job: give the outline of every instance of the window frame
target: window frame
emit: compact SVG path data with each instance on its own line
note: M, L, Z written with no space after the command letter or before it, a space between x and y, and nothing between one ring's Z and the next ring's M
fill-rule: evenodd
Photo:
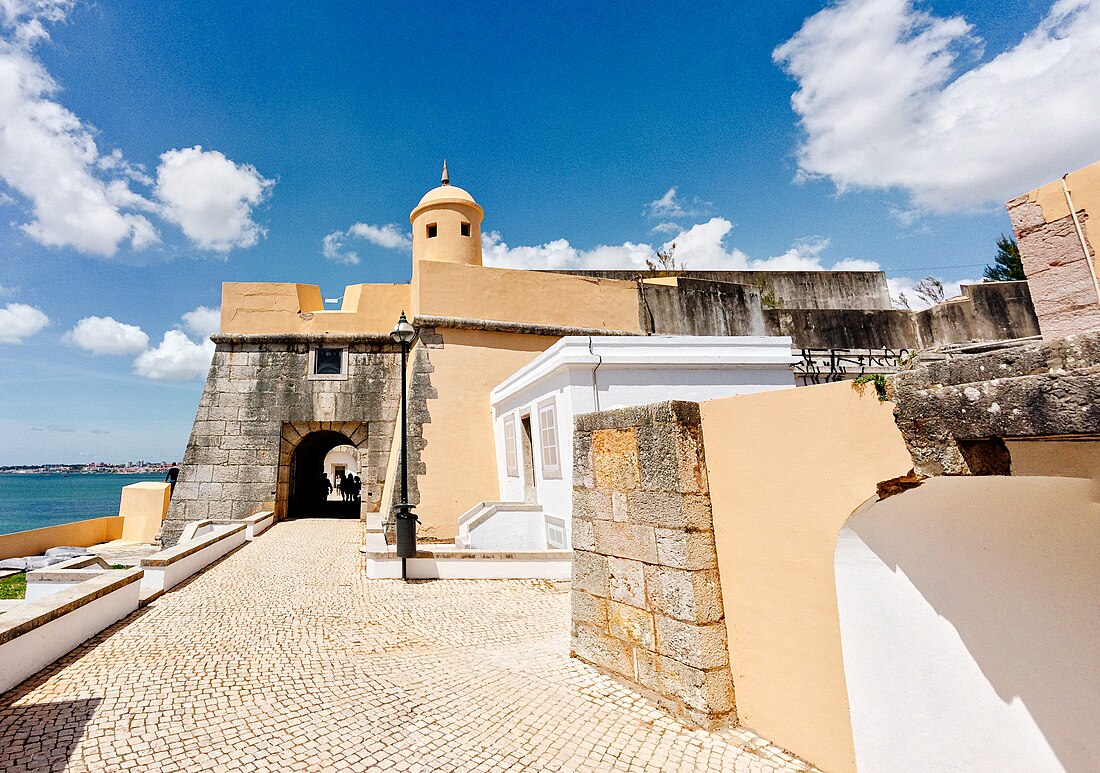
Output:
M348 380L349 360L349 346L329 345L322 343L310 347L308 356L306 378L311 381L344 381ZM341 368L339 373L333 374L326 374L316 373L317 359L317 352L322 349L335 350L341 350Z
M426 238L430 239L438 237L438 223L433 223L426 224Z
M470 238L472 234L472 225L469 221L464 221L460 223L460 235L466 238Z
M517 446L518 434L515 414L511 413L504 418L503 425L503 439L505 455L505 472L507 478L519 478L519 454ZM509 432L512 436L509 441Z
M541 470L543 479L553 479L557 480L562 478L561 451L560 436L558 432L557 409L555 398L551 397L537 403L539 456ZM547 461L547 451L552 451L554 459L552 463ZM544 418L547 414L551 417L548 428ZM550 446L545 442L548 434L553 441Z

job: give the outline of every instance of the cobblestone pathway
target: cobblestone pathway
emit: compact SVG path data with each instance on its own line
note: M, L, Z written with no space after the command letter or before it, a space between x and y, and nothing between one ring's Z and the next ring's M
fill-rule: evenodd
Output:
M307 520L282 523L201 575L88 642L50 668L0 698L0 770L149 771L240 770L282 771L333 770L451 771L528 770L751 771L806 770L805 766L749 733L733 729L715 733L686 729L639 697L568 656L568 593L565 587L521 581L446 581L413 583L362 578L357 522Z

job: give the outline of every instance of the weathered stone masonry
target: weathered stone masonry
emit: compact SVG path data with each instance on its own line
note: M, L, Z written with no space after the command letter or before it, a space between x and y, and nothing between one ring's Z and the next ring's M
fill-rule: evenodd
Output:
M1003 439L1095 437L1100 434L1100 333L1072 337L1042 345L1033 345L928 365L892 378L895 419L912 455L917 476L1011 474L1011 461Z
M572 651L575 656L626 681L690 724L709 728L736 720L699 411L696 403L670 402L577 416L574 439Z
M262 508L272 506L284 516L289 486L289 459L302 436L321 430L341 432L361 453L364 509L378 511L400 398L399 350L385 335L360 335L237 335L215 336L216 349L181 468L181 473L161 536L162 545L175 544L187 521L209 518L242 518ZM307 380L309 350L320 345L348 347L347 380Z

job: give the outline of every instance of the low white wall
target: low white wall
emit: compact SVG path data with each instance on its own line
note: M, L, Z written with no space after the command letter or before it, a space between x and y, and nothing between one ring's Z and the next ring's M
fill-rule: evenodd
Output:
M155 554L143 560L141 565L145 573L141 587L150 591L166 591L230 552L244 544L246 540L246 526L242 523L235 525L214 525L207 534L191 542L181 542L174 547ZM199 542L204 543L204 547L176 559L181 552L186 553Z
M571 580L572 551L550 551L545 556L508 558L500 557L472 558L446 557L439 556L408 559L407 570L408 579L526 579ZM366 576L371 579L401 579L401 560L391 552L384 557L366 551Z
M273 525L275 516L274 511L266 511L258 513L246 520L246 538L249 542L265 531Z
M486 519L471 527L469 531L469 544L471 549L508 551L527 550L541 550L546 548L546 530L544 513L536 511L511 511L501 507Z
M100 577L69 587L42 600L25 602L0 616L0 631L52 610L77 603L121 579L127 580L124 584L20 635L0 644L0 693L9 690L104 629L137 609L140 589L140 570L116 570L103 573Z
M1100 636L1100 508L1093 499L1091 479L1024 477L951 477L930 479L919 488L861 508L849 520L837 539L836 578L843 651L857 761L860 772L978 770L1023 771L1100 770L1100 659L1096 658Z

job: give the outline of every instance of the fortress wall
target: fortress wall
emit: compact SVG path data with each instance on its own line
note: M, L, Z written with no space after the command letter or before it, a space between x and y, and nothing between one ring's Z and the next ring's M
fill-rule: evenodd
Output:
M181 468L181 473L161 535L162 545L169 546L176 543L187 521L209 518L241 518L273 505L282 517L285 512L285 494L276 501L281 449L291 422L308 423L297 425L342 431L344 422L367 426L366 436L353 438L366 453L363 497L368 509L378 509L399 401L399 353L393 344L377 336L313 337L284 335L263 337L216 336L216 349ZM346 380L307 380L310 347L323 342L327 345L345 345L349 348ZM285 442L296 443L301 433L294 429Z
M359 284L346 286L340 307L326 310L318 286L287 283L223 282L220 333L225 334L325 334L388 333L396 322L402 310L408 310L411 302L409 285L387 284Z
M792 336L794 348L833 349L901 349L917 348L919 344L912 312L899 310L819 309L765 309L763 313L769 335Z
M746 285L773 294L780 308L830 309L868 309L891 310L892 304L885 276L881 271L706 271L685 270L662 273L685 279ZM624 280L633 280L648 273L642 270L545 271L550 273Z
M1034 310L1027 281L991 282L962 286L963 297L915 313L914 318L922 348L949 344L1022 338L1040 335L1039 323Z
M616 330L640 331L637 289L633 281L619 281L556 275L544 272L492 268L434 261L416 261L413 280L416 315L526 323L539 325Z
M661 279L647 281L641 288L641 313L643 329L661 335L765 335L766 331L759 293L755 288L740 284L719 283L679 278L666 286Z

